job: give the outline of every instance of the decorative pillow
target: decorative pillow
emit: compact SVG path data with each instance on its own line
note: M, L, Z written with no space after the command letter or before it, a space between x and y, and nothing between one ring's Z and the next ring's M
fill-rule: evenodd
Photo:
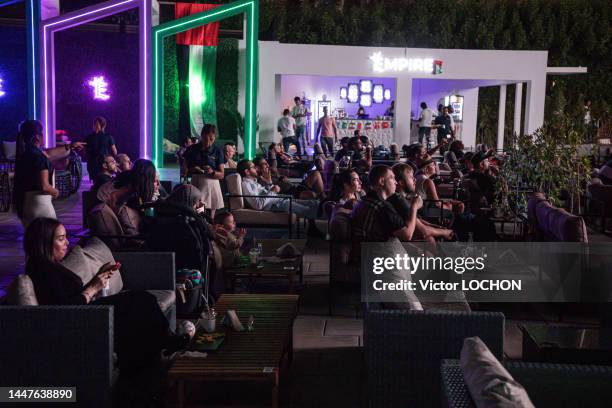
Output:
M14 141L3 141L3 153L5 158L8 159L15 159L16 157L16 142Z
M38 306L38 302L35 293L33 284L29 276L25 275L18 275L7 288L7 293L5 298L6 304L20 306Z
M126 205L123 205L117 209L116 214L119 221L123 230L125 235L132 236L139 235L140 229L141 231L142 218L139 212Z
M103 265L109 262L114 265L115 261L109 248L99 239L94 237L87 241L84 247L78 246L74 247L68 256L62 261L62 265L80 277L84 284L88 284L98 272ZM120 271L115 272L110 280L110 285L109 296L120 292L123 286Z
M465 383L475 403L478 408L533 408L534 406L525 390L511 375L495 357L479 337L469 337L464 340L460 358L460 363Z

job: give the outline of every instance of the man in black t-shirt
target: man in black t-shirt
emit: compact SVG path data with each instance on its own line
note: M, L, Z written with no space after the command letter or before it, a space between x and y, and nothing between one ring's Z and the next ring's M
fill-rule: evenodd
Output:
M478 152L470 159L474 169L467 177L475 180L481 193L486 198L488 206L494 203L495 188L497 180L491 173L491 169L489 166L488 156L484 153Z
M352 213L352 230L353 236L357 241L378 242L387 241L391 238L396 237L402 241L411 241L416 223L416 213L422 205L422 199L416 198L412 202L409 219L405 219L399 215L391 203L386 199L396 192L396 181L393 173L387 165L375 165L370 171L368 178L368 183L371 191L357 204Z
M450 118L448 107L442 107L442 114L437 116L434 121L434 124L437 129L437 139L439 145L442 140L449 136L453 137L453 130L451 126L451 116Z
M86 146L86 152L87 168L90 180L94 183L99 172L98 165L98 158L110 155L114 157L117 156L117 150L114 139L110 134L106 133L106 129L107 123L105 119L101 117L97 117L94 121L94 127L93 132L85 138Z
M412 215L411 210L412 204L418 196L415 192L415 187L416 181L414 175L414 169L410 164L404 163L397 163L392 168L397 184L396 192L387 199L393 206L399 215L406 220L410 219ZM423 239L429 241L433 241L437 238L442 238L448 240L452 239L454 234L452 230L435 225L416 217L415 234L417 239Z
M105 156L101 156L97 159L99 170L99 174L95 180L91 190L96 194L101 185L105 184L106 182L111 181L117 172L118 168L117 163L112 155Z

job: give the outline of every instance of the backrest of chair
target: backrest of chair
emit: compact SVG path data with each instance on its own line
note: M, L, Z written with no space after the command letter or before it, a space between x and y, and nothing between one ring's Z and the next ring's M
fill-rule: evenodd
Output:
M554 207L547 201L540 201L536 206L535 212L537 221L536 227L541 236L537 239L567 242L588 242L588 236L585 223L583 218L572 214L561 208Z
M0 306L0 345L0 383L4 386L38 386L42 384L57 387L69 385L77 388L77 406L88 407L111 407L111 391L113 364L113 306L83 305L79 306Z
M527 205L527 210L528 220L532 226L537 226L537 222L536 209L538 204L543 201L547 201L546 196L541 193L533 193L529 198Z
M603 203L602 207L602 211L607 215L612 214L612 185L607 185L602 183L601 179L597 178L591 179L591 183L588 187L588 191L593 199L597 200Z
M322 175L323 180L325 189L327 190L331 189L333 183L333 179L334 175L339 173L339 163L332 159L328 159L324 161Z
M332 268L335 266L348 264L351 260L352 239L351 230L351 223L350 212L337 208L332 211L329 229L331 239L330 242L330 255L332 262Z
M7 288L5 300L8 305L27 306L37 306L38 302L34 288L33 283L28 275L23 274L15 277L15 278Z
M225 177L227 189L230 195L242 195L242 184L241 186L242 179L240 173L233 173L235 174L230 174ZM245 208L244 201L243 197L230 197L229 200L230 207L232 210Z
M83 219L82 223L83 227L88 227L87 221L87 217L91 209L95 206L98 201L96 196L96 192L89 190L83 190L82 193L82 215Z
M119 220L113 211L108 205L102 203L94 206L87 216L87 222L93 234L103 237L106 236L121 236L125 234ZM116 238L103 238L103 240L107 245L113 249L116 249L120 247L120 239Z

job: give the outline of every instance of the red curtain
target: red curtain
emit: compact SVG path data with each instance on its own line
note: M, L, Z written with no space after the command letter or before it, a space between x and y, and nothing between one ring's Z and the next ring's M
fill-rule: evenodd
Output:
M218 39L219 23L215 22L177 34L176 39L177 44L182 45L191 45L214 46L218 46ZM212 9L219 6L219 4L205 4L183 3L175 3L175 18L177 19L195 14Z

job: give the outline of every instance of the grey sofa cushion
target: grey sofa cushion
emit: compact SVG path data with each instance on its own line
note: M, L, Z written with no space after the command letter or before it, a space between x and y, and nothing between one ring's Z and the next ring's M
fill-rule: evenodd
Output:
M174 290L148 290L147 292L151 294L156 298L160 308L164 313L175 304L176 300L176 295Z
M511 375L496 358L489 349L479 337L469 337L464 339L460 357L460 364L465 382L475 403L478 408L530 408L534 407L525 390Z
M115 260L109 248L100 240L94 237L87 241L84 247L78 246L74 247L68 256L62 261L62 265L64 266L80 277L84 285L89 283L103 265L109 262L114 264ZM123 287L120 271L116 271L110 280L110 286L109 295L119 293Z
M25 275L18 275L7 288L7 292L5 300L8 305L23 306L38 306L38 303L32 282L29 276Z

